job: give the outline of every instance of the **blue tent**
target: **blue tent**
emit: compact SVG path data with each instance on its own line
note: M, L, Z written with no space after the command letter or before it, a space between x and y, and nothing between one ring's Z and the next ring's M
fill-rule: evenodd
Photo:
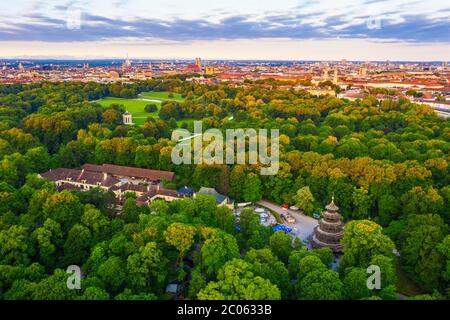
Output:
M284 225L280 224L279 224L273 227L273 229L274 232L281 231L285 231L283 232L288 233L292 232L292 228L290 228Z

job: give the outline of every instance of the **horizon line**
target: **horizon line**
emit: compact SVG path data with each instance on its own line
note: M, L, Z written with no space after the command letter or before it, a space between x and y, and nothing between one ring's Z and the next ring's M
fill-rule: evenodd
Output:
M259 58L251 59L238 59L216 58L212 59L199 57L204 61L224 61L237 62L241 61L282 62L340 62L345 59L348 62L388 62L392 63L399 62L407 62L411 63L420 62L427 62L431 63L440 62L449 62L449 60L393 60L389 59L379 60L371 60L363 59L359 60L342 58L343 59L271 59L263 59ZM98 57L94 58L78 57L32 57L16 56L14 57L0 57L0 61L11 60L31 60L40 61L44 60L61 61L101 61L108 60L113 61L117 60L124 61L128 59L125 57ZM127 58L133 62L137 60L150 61L195 61L196 57L190 58L140 58Z

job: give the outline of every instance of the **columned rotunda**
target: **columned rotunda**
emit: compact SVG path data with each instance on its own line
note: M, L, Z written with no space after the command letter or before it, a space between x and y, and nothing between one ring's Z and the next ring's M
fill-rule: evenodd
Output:
M132 121L132 114L130 112L126 111L123 115L123 123L126 125L134 125L134 123Z

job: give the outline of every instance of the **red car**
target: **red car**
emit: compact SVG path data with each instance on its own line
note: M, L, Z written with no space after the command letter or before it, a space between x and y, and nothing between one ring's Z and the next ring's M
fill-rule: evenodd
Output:
M289 207L289 205L287 204L283 204L280 206L284 209L288 209Z

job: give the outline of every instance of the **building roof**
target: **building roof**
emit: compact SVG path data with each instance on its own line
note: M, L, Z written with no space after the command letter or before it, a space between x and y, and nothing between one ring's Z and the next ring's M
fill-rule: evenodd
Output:
M186 69L189 71L201 71L198 65L194 64L190 64L186 66Z
M82 167L82 169L85 169L86 171L101 172L102 172L102 167L101 165L89 164L84 164Z
M213 188L211 188L201 187L201 188L197 193L197 194L202 195L210 195L215 197L217 205L223 202L227 197L219 193Z
M149 191L142 195L137 198L137 203L140 204L145 204L149 202L152 198L158 195L165 196L167 196L175 198L182 198L182 196L178 192L174 190L155 187L152 187Z
M334 203L334 199L332 199L331 203L326 206L326 209L329 211L338 211L339 209L339 207Z
M108 173L109 174L119 176L125 176L129 177L142 178L154 181L159 180L165 179L171 181L175 178L175 172L146 169L124 166L115 165L109 164L104 164L100 166L98 165L86 164L81 168L91 171Z
M188 188L186 185L185 187L177 189L177 192L181 194L186 195L192 196L194 194L194 190L192 188Z
M171 197L180 198L180 196L176 190L167 189L161 188L156 187L158 188L153 187L146 193L150 198L156 195L170 196Z
M94 185L100 184L102 186L106 187L110 187L118 183L120 181L110 175L97 172L88 171L83 169L82 170L62 168L58 168L41 174L42 177L48 179L52 181L67 181L80 183L84 183Z
M125 184L113 186L111 189L114 191L119 190L122 192L130 191L134 192L138 192L142 193L148 191L148 186L141 185L129 183L125 183Z
M175 294L179 291L178 290L179 285L174 283L172 284L167 285L166 289L166 293Z

